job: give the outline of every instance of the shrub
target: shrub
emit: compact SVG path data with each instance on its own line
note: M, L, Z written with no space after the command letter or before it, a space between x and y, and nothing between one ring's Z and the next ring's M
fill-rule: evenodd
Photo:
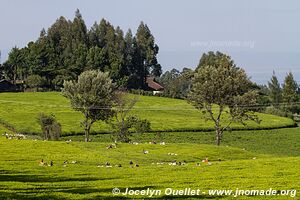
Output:
M47 140L51 139L52 140L59 140L59 138L61 134L61 127L60 123L57 122L55 117L53 114L49 115L43 114L45 113L40 113L37 118L37 120L40 125L42 130L43 136L44 139Z
M293 120L293 115L292 113L279 108L275 108L274 106L270 106L265 109L265 113L279 116L284 117L292 118Z
M26 86L30 88L35 89L37 92L38 90L38 89L44 86L45 86L46 82L46 79L45 78L38 75L31 75L27 77L26 82Z

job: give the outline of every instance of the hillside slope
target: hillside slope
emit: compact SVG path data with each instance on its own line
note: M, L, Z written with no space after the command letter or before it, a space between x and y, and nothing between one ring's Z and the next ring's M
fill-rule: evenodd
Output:
M67 99L63 97L57 92L45 92L41 93L0 93L0 120L13 126L18 132L27 133L39 133L41 131L36 119L38 113L42 112L55 114L58 120L62 125L63 134L67 135L74 134L79 134L83 132L82 128L80 126L80 121L83 119L81 113L72 110ZM192 106L183 100L174 99L150 96L139 96L139 100L134 108L133 113L141 117L150 120L153 131L200 131L213 129L213 125L211 121L206 121L200 111L197 110ZM236 129L258 129L284 127L293 125L293 121L291 119L265 114L258 113L259 116L262 121L260 125L250 121L245 127L240 124L233 124L232 127ZM95 123L92 128L92 132L97 133L110 131L110 127L103 123Z

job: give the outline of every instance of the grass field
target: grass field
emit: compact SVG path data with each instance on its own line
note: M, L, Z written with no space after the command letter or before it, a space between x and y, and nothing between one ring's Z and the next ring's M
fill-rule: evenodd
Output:
M41 132L40 128L36 121L38 113L42 112L55 114L58 120L62 125L63 135L73 135L82 133L83 131L80 126L80 122L83 116L79 113L74 111L70 108L68 100L61 96L60 93L52 92L45 92L43 93L0 93L0 120L13 126L18 132L27 133L37 133ZM146 118L151 122L151 126L154 131L196 131L211 130L213 126L212 121L206 121L201 113L185 101L181 100L159 97L139 96L139 100L132 112L142 118ZM245 127L239 124L233 124L232 127L236 129L257 129L283 127L290 126L295 123L290 119L264 114L258 114L262 121L260 125L250 121ZM111 131L109 126L103 123L95 123L92 128L92 133L110 132Z
M232 146L247 150L253 152L261 154L268 154L270 153L275 156L300 156L300 128L298 127L296 128L289 128L266 130L249 130L226 132L224 133L222 141L222 145L232 147ZM177 143L187 143L206 144L210 144L210 145L215 143L215 136L214 132L165 132L158 135L157 133L137 134L133 134L131 137L132 141L142 143L152 141L158 142ZM108 143L113 141L109 134L100 134L91 136L92 141L104 143ZM64 140L83 141L83 136L68 136L61 138Z
M206 137L204 133L188 133L185 138L178 135L187 133L165 133L165 141L175 141L165 145L142 143L137 145L129 144L120 144L114 149L105 149L109 143L99 142L86 143L82 142L55 142L27 140L10 140L0 137L0 151L3 152L0 158L0 199L121 199L132 198L132 196L112 195L111 190L116 187L124 192L125 188L138 189L159 189L163 190L167 188L182 189L186 188L200 189L206 193L196 198L209 199L232 199L232 196L211 196L207 194L208 190L219 189L251 189L266 190L270 188L277 190L299 190L300 170L300 153L299 148L300 128L286 129L263 131L247 131L227 133L223 144L219 147L212 145L196 143ZM279 196L268 197L240 196L236 199L297 199L298 195L294 198L290 196ZM186 161L188 165L180 166L171 166L167 164L173 160ZM54 163L53 167L39 166L40 158L50 163L51 159ZM201 167L195 165L199 162L207 156L212 164L211 166L201 163ZM119 163L123 166L109 168L96 166L103 165L106 161L114 165ZM71 161L76 160L77 164L67 164L65 168L62 163L66 160ZM139 164L140 167L130 168L129 160ZM160 195L155 198L168 199L177 197ZM148 150L150 154L143 154L143 150ZM137 198L147 198L144 196L133 196ZM178 155L167 155L171 152ZM158 166L156 162L164 164ZM144 141L148 141L145 135Z
M93 142L84 143L79 124L82 114L73 111L69 106L69 102L58 93L0 93L0 119L6 124L11 124L18 132L33 133L38 133L40 129L35 118L39 112L54 113L63 127L64 135L59 142L35 140L36 136L30 136L25 140L7 139L1 134L5 133L13 133L0 123L0 199L117 199L148 198L149 196L112 195L113 188L119 188L122 193L128 188L135 190L143 190L150 189L163 191L167 188L180 189L188 188L201 190L200 195L196 197L191 195L183 196L161 194L153 198L160 199L271 199L299 199L299 195L295 196L294 192L285 196L277 195L269 197L253 196L243 196L233 197L237 188L248 190L268 190L272 188L279 193L284 190L300 191L300 127L265 130L245 130L225 132L222 142L220 147L214 145L214 132L204 131L212 128L212 124L204 120L202 115L185 101L165 98L142 96L132 112L151 121L154 132L143 134L133 134L131 140L139 144L130 144L118 143L117 148L107 149L112 140L110 134L99 134L90 136ZM264 114L259 114L263 122L259 125L250 122L246 127L235 124L234 128L254 129L283 127L293 125L293 120ZM99 123L93 129L94 133L109 132L109 126ZM233 190L232 195L209 195L210 190ZM41 158L49 164L53 160L54 166L39 166ZM188 163L185 165L168 165L174 160ZM204 158L209 158L210 165L201 162ZM130 167L130 159L140 167ZM105 167L105 162L111 163L112 167ZM202 130L202 132L191 131L187 130ZM163 141L167 145L159 145ZM184 130L188 132L173 132ZM150 153L144 154L144 149ZM149 144L154 141L158 144ZM119 164L123 167L114 166ZM68 163L64 164L67 159Z

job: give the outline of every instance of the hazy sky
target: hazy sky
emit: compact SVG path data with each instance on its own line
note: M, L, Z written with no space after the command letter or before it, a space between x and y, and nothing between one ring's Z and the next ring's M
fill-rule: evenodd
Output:
M265 83L270 77L274 68L281 81L287 71L292 71L300 83L300 1L294 0L281 1L277 0L227 0L222 1L212 0L208 1L192 0L115 0L47 0L0 0L0 49L2 53L2 62L7 59L7 54L13 46L24 47L30 40L36 40L42 27L47 28L60 16L64 16L69 19L73 19L75 10L79 8L88 27L103 17L115 26L119 25L125 32L130 27L134 32L141 21L144 21L150 28L160 48L159 61L164 71L172 68L195 67L198 63L202 53L212 50L219 50L229 54L238 65L246 69L254 81Z

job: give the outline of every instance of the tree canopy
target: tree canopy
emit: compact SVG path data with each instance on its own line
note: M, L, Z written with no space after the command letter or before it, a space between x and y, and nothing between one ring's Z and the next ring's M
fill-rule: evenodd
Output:
M130 29L125 35L119 26L115 27L103 18L99 23L96 21L90 29L86 28L85 22L79 10L77 9L73 20L68 20L62 16L57 19L47 30L42 29L39 38L33 42L29 42L27 46L20 48L14 47L9 54L9 59L3 64L3 70L6 78L14 81L20 79L24 80L31 75L38 75L46 78L48 87L55 89L61 88L63 80L76 79L79 74L86 70L99 70L103 72L108 72L111 78L120 86L130 89L141 89L145 88L145 80L148 75L160 76L161 72L161 67L157 60L157 55L159 49L151 32L147 25L141 22L134 36Z
M232 122L239 122L243 124L245 120L252 120L259 121L256 115L252 112L252 106L256 104L257 93L251 89L252 85L244 70L237 67L228 55L219 52L215 53L210 53L208 56L204 54L205 59L209 60L209 63L201 64L204 58L201 58L200 64L193 77L191 91L189 95L189 101L198 109L203 111L203 113L207 115L209 119L213 121L215 125L216 135L216 144L220 146L221 139L224 131L230 126ZM224 120L223 113L229 113L227 120Z
M62 94L70 100L71 106L74 110L80 111L84 115L84 119L82 122L82 126L84 127L85 135L85 141L88 142L89 140L89 135L91 126L97 121L106 121L110 119L114 115L113 104L113 98L114 94L115 86L109 76L108 73L104 73L100 71L93 70L89 70L84 72L79 76L77 81L65 81L63 91L62 89Z
M275 72L274 71L270 81L268 82L269 96L270 100L273 105L274 106L278 107L282 101L282 90L280 86L280 84L275 74Z

